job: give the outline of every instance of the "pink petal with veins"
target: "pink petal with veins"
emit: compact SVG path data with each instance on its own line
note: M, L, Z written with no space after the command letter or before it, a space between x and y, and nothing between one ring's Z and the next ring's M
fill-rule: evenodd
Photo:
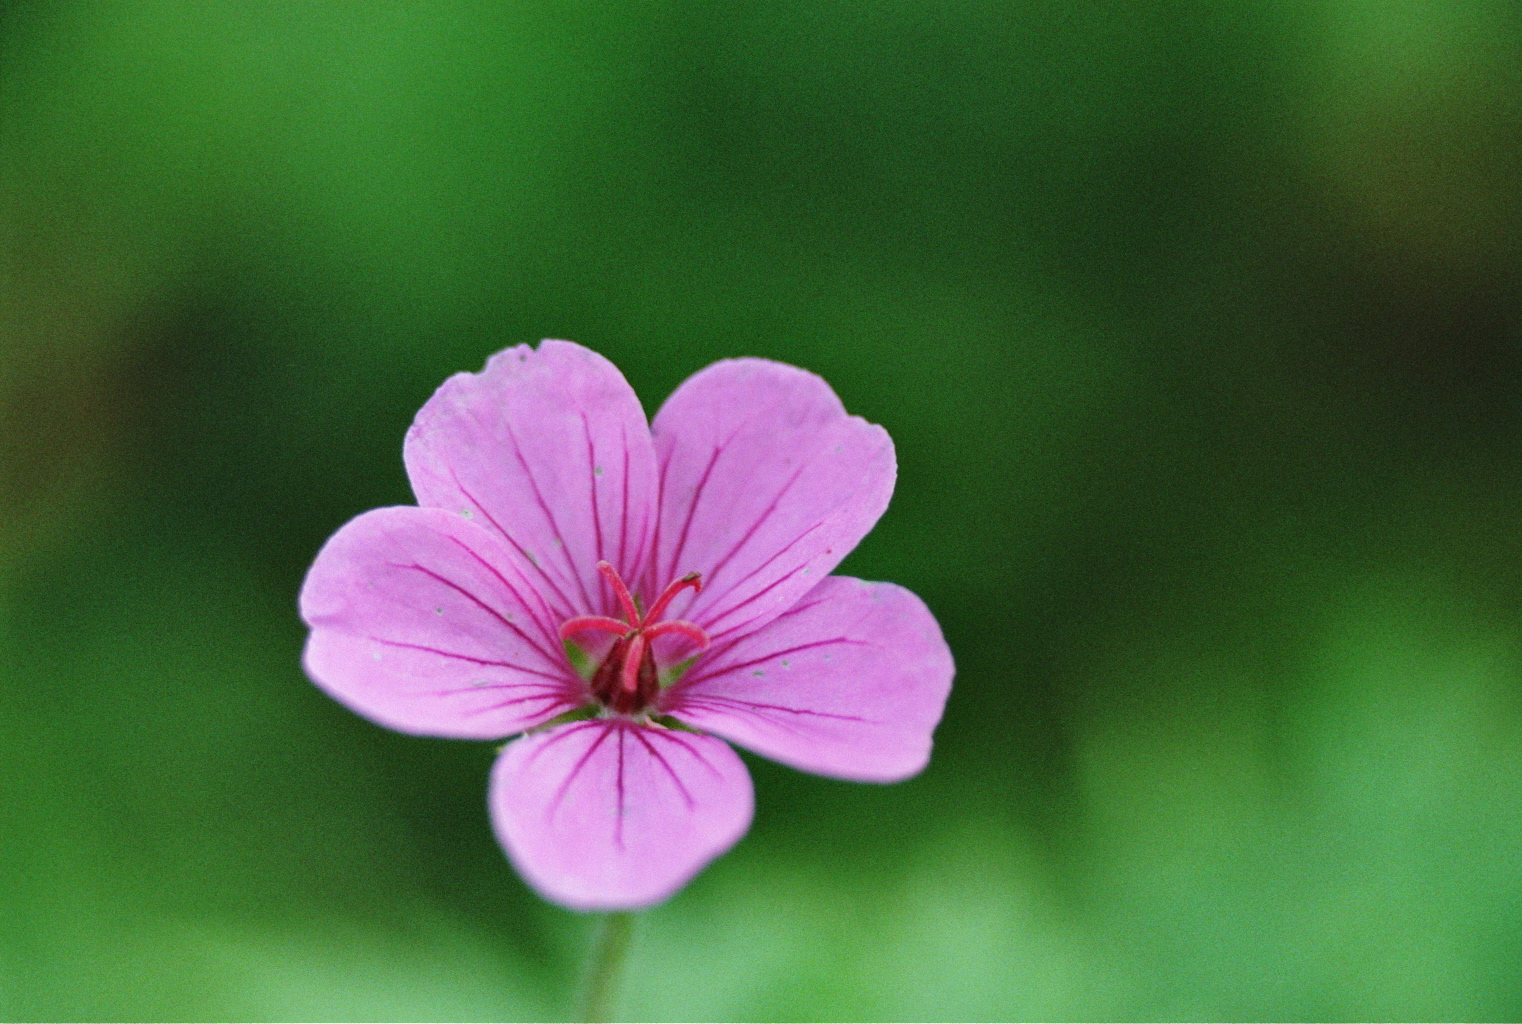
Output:
M653 589L689 570L703 574L703 591L679 596L671 605L669 617L693 621L715 641L759 628L786 610L821 581L875 524L891 498L896 471L893 445L884 429L846 413L839 399L820 377L794 367L757 358L718 362L687 379L663 405L653 424L656 455L662 468L660 524L648 587Z
M493 771L488 803L497 835L521 874L546 898L579 909L632 909L664 901L747 831L754 807L750 778L723 737L803 770L863 781L893 781L922 769L951 684L952 656L925 605L903 588L828 575L879 519L891 496L897 465L886 431L848 413L826 382L805 370L756 358L710 365L679 386L650 426L626 380L608 360L574 343L552 340L498 352L480 373L452 376L424 406L406 437L404 459L420 508L377 509L344 525L321 550L302 589L301 612L311 631L304 662L316 684L358 712L401 732L499 740L579 708L594 716L526 735L506 746ZM667 714L714 735L660 727L649 716ZM660 675L684 661L688 674L663 694ZM587 655L584 680L566 659L567 641Z
M612 595L595 566L605 558L627 579L638 578L648 561L655 511L657 477L648 426L639 401L619 371L604 357L571 342L546 340L536 349L523 345L493 355L480 374L459 373L445 382L419 412L406 438L403 457L419 504L465 512L502 537L543 575L541 591L561 616L616 613Z
M439 509L399 507L373 510L347 523L325 544L308 573L300 597L301 616L312 629L303 658L312 680L338 700L382 725L404 732L472 739L496 739L533 726L586 702L585 687L568 667L552 616L497 537L457 514Z
M720 735L767 757L806 771L859 781L894 782L920 772L929 758L932 732L941 717L955 666L935 619L917 596L900 586L830 576L795 606L756 632L719 643L661 702L661 711L689 725Z
M522 876L547 899L582 910L623 910L648 906L670 897L711 860L731 847L747 831L754 806L749 774L734 751L720 739L612 718L573 722L510 743L494 767L488 799L496 834Z

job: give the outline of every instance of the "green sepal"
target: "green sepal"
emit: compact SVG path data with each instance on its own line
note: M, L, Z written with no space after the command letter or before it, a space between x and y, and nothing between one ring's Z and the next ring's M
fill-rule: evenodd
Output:
M694 655L662 671L659 677L659 684L662 689L666 689L678 682L696 661L699 655Z
M588 653L570 639L564 639L563 645L567 658L573 669L584 680L590 680L596 668Z
M701 731L689 726L670 716L666 715L655 715L650 718L651 721L673 731L680 731L702 735Z
M530 729L528 733L540 732L562 724L590 719L597 716L599 709L595 704L590 703L563 713L550 720Z

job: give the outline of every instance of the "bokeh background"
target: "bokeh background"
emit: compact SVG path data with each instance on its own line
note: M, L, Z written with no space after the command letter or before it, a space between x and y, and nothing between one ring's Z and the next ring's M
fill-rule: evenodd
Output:
M1522 9L1508 2L1111 3L205 3L117 0L0 4L0 1018L17 1019L553 1019L566 1013L593 922L529 894L492 841L482 800L494 746L400 737L349 714L303 679L295 595L315 549L352 514L410 500L399 451L409 419L441 380L509 344L568 336L621 366L650 411L688 374L722 356L757 354L812 368L897 441L901 471L894 506L842 570L913 587L939 615L960 669L930 770L893 788L840 784L751 760L759 806L749 838L641 924L621 1014L653 1019L1522 1019Z

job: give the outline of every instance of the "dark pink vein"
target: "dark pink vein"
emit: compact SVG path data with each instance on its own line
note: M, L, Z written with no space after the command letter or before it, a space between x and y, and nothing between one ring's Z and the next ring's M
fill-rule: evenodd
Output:
M532 606L512 584L489 562L467 545L450 535L448 539L459 547L496 578L501 585L511 594L526 611L539 629L548 633L547 625L534 611ZM542 645L514 626L514 632L540 654L552 665L558 665L559 661ZM543 604L542 597L538 603Z
M730 616L735 612L753 603L799 574L808 567L806 562L778 577L769 584L724 611L722 615L709 622L708 629L711 637L723 636L750 625L766 613L759 613L738 624L720 629L713 624Z
M818 598L795 606L787 610L784 614L791 617L800 615L826 602L826 598Z
M675 770L662 754L656 750L645 735L646 729L635 728L633 733L652 758L659 762L682 796L689 810L695 809L695 801Z
M596 561L604 561L603 541L597 490L597 467L595 450L587 414L583 411L580 416L587 445L587 451L590 495L594 525ZM599 610L594 607L588 610Z
M568 699L573 699L573 690L568 686L552 686L540 683L527 684L523 683L497 683L483 682L483 683L460 686L425 692L430 696L448 697L462 694L510 690L527 692L532 690L531 696L537 697L552 694L564 696Z
M713 766L689 740L677 733L664 730L658 731L652 730L649 735L654 738L659 738L676 744L711 772L717 778L723 780L723 772Z
M725 636L738 633L735 643L741 640L755 631L742 632L758 619L764 617L767 613L761 612L742 622L724 628L718 635ZM804 604L791 607L777 614L774 618L790 617L801 614L825 602L823 597ZM726 615L762 596L769 590L790 578L805 566L800 566L771 585L728 610ZM805 595L813 593L823 579L831 577L822 577Z
M424 652L447 658L459 660L482 666L500 667L565 683L565 676L502 661L484 659L423 645L393 640L372 636L367 636L371 641L385 645Z
M739 603L725 610L720 619L726 618L749 604L754 603L809 567L807 561L795 566ZM722 628L716 628L709 623L709 636L728 636L732 633L740 633L747 636L754 631L752 627L756 620L768 617L778 618L794 611L785 607L779 612L768 612L765 608L748 619ZM816 580L815 586L819 586Z
M645 567L645 588L647 592L654 591L657 586L656 577L659 571L658 563L661 550L662 527L665 519L664 499L667 481L667 471L674 454L674 448L669 450L657 468L657 492L655 504L654 521L651 525L649 557Z
M788 708L782 704L760 704L755 702L714 697L696 697L684 708L689 717L695 717L702 724L704 714L719 715L747 715L776 729L786 730L796 736L808 736L810 732L801 720L805 718L823 718L830 721L846 721L864 726L881 726L881 721L849 715L836 715L804 708Z
M621 437L623 441L622 456L621 503L621 512L619 536L619 572L629 572L632 580L636 575L630 571L632 567L627 560L627 537L629 522L629 483L630 461L627 434L620 420Z
M669 452L666 460L656 466L656 512L650 526L650 558L643 560L639 572L643 581L642 585L647 593L654 589L656 574L659 570L655 562L661 560L661 524L665 518L665 470L671 462L671 457Z
M688 710L688 716L699 726L712 728L713 724L706 716L715 716L719 721L718 729L723 732L724 722L739 723L743 729L742 716L753 718L761 723L765 728L781 732L795 738L810 739L817 738L817 727L812 730L807 722L760 713L749 709L739 708L694 706Z
M549 748L586 729L607 725L608 721L600 719L592 719L568 724L547 733L543 744L527 756L524 767L529 767Z
M717 695L695 695L685 703L700 706L706 704L712 709L720 709L731 707L741 711L749 712L763 719L767 717L763 712L770 711L781 712L796 715L869 724L880 724L873 720L858 716L836 714L808 709L768 704Z
M611 727L606 727L603 732L578 759L558 788L556 793L547 810L547 818L552 819L571 784L577 777L593 754L615 729ZM611 725L606 722L599 722L596 724Z
M533 642L513 623L501 613L482 600L469 590L433 571L417 564L397 563L385 563L393 568L417 571L454 590L474 603L498 621L505 627L533 646ZM544 653L541 649L539 653Z
M721 643L716 643L701 655L702 660L694 668L718 663L736 647L748 640L752 634L739 632L748 622L728 629L724 635L728 638ZM797 616L811 610L824 602L823 597L789 609L776 618ZM690 674L668 692L668 696L675 696L689 685L693 678ZM696 678L703 678L709 673L703 673Z
M622 835L625 801L625 791L624 776L625 758L624 753L626 728L620 727L618 731L618 756L616 778L617 802L617 812L615 816L615 845L621 852L624 848Z
M537 504L544 515L555 537L562 539L559 550L583 599L583 607L590 609L594 607L581 575L572 562L572 556L563 541L566 535L559 526L556 518L543 497L536 479L523 454L522 449L509 423L504 421L504 427L507 431L513 452L529 483Z
M732 558L753 539L756 533L767 520L773 515L784 496L792 488L807 465L807 463L796 470L766 508L743 534L735 545L710 568L709 579L715 579ZM710 602L710 607L717 602L718 598ZM742 579L749 578L750 574L746 574Z
M516 698L465 712L464 717L472 717L501 709L532 700L537 701L547 701L551 707L558 703L569 703L568 699L562 695L536 695ZM533 714L542 713L543 709Z
M462 494L475 506L477 510L517 552L529 566L539 573L546 583L555 593L562 603L561 615L567 615L576 608L575 603L570 601L558 584L544 568L540 567L517 540L499 523L491 515L484 505L460 482L451 469L451 476L455 478L455 484ZM546 608L554 614L554 610Z
M755 709L736 706L696 704L686 710L687 718L702 726L710 726L709 716L717 717L721 723L725 721L743 723L743 719L748 718L758 722L767 729L779 731L796 738L816 738L818 726L796 716L792 717L763 712ZM723 724L718 724L719 731L723 731Z
M651 509L651 495L645 494L638 507L631 507L632 455L626 434L624 440L623 464L624 484L622 497L624 526L627 536L621 535L621 548L628 573L628 578L648 592L655 586L647 577L651 560L652 542L659 513L658 507ZM632 514L639 511L641 517L638 523L633 522Z
M723 444L715 448L709 461L695 488L684 524L671 560L671 564L668 574L669 578L675 579L679 573L678 566L684 552L690 528L702 495L712 472L724 448Z
M727 608L709 620L710 632L727 633L732 627L716 630L716 623L720 622L762 597L776 587L797 575L809 566L810 561L806 560L775 579L771 583ZM819 523L812 526L762 564L753 570L711 603L710 607L717 607L745 583L759 575L773 562L785 555L797 544L823 524ZM754 621L755 615L740 625Z
M719 665L710 661L704 663L702 674L692 679L692 684L734 672L803 651L825 646L837 645L864 646L868 647L876 646L866 641L852 640L841 636L812 642L775 652L771 652L741 663L726 665Z

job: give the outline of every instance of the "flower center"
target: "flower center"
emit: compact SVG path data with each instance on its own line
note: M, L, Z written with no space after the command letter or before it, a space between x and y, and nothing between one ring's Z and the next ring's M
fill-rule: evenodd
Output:
M705 631L693 623L679 619L662 620L661 616L677 594L688 587L701 591L701 575L693 571L672 582L647 612L643 614L616 570L607 561L599 561L597 568L614 590L624 616L623 620L602 616L583 616L570 619L562 624L559 632L563 641L571 641L576 634L598 631L615 634L616 640L589 680L592 696L604 706L620 714L633 714L649 706L660 692L660 681L650 641L664 635L675 634L684 637L696 645L697 652L706 649L711 641Z

